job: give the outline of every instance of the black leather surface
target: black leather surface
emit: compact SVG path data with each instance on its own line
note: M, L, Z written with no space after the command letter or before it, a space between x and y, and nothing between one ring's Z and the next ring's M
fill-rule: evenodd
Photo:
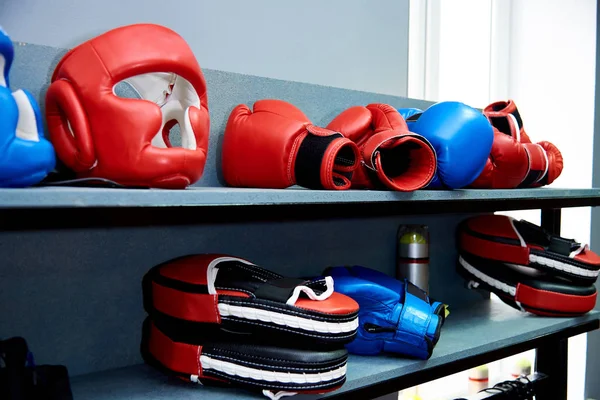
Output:
M253 299L234 296L219 295L219 302L222 303L240 305L246 305L256 308L272 311L278 311L285 314L308 318L319 321L332 322L345 322L350 321L356 318L358 314L358 311L347 314L329 314L325 312L321 312L313 311L269 300L252 298Z
M346 363L348 352L343 348L326 351L269 346L252 345L239 342L220 342L203 345L203 354L217 359L228 360L234 360L238 363L260 369L285 372L287 371L312 373L329 371L340 367Z
M337 348L350 341L355 337L356 331L348 333L342 333L338 334L311 332L299 329L287 328L272 324L231 318L222 318L220 325L216 324L192 322L174 318L154 310L151 314L156 326L174 340L194 344L202 344L212 341L239 341L259 345L288 345L292 342L296 348L317 349L324 349Z
M475 256L465 252L460 253L465 260L482 272L496 279L514 286L518 283L524 280L531 280L531 277L508 267L504 263ZM545 265L532 263L527 266L536 269L544 273L544 276L534 280L539 281L545 281L559 285L588 287L594 283L596 279L573 274L568 272L549 267ZM541 252L546 257L553 253ZM556 255L558 258L563 256Z
M580 286L570 285L565 283L535 280L524 280L523 284L530 286L536 289L559 293L563 294L581 296L587 296L592 295L596 292L596 288L594 285Z
M257 266L249 265L236 261L226 261L218 263L218 272L215 281L215 287L228 288L238 288L253 293L263 284L271 280L275 280L283 278L283 276Z
M304 391L318 392L321 393L333 390L339 388L347 380L345 375L337 379L329 381L316 383L302 383L265 381L228 375L219 371L211 370L207 370L203 373L208 377L212 377L222 379L233 385L245 388L251 390L270 390L275 392L280 391L289 391L302 393ZM203 378L202 383L214 385L214 382Z
M572 265L589 270L599 270L600 267L588 264L577 260L564 255L546 251L542 251L534 249L531 249L529 253L541 256L564 263ZM544 268L544 265L534 264L537 268Z

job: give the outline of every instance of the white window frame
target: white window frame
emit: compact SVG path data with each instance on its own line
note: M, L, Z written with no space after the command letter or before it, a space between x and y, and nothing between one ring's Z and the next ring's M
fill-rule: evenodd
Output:
M409 43L408 66L408 97L433 101L438 101L439 87L440 22L443 17L442 0L409 0ZM488 91L489 100L508 98L509 78L510 38L506 39L510 34L510 28L512 0L492 0L491 15L479 17L490 18L491 33L489 66L491 79ZM464 7L463 13L470 13L469 6L456 2L454 7ZM456 43L455 46L462 46L462 43Z

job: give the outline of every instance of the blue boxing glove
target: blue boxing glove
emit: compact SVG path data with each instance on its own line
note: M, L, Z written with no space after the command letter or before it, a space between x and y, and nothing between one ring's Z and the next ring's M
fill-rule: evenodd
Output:
M411 117L417 114L421 114L424 112L420 109L414 108L405 108L401 109L398 109L399 112L404 119L407 123L407 126L415 121L410 120ZM409 129L410 131L410 127L409 125Z
M0 187L25 187L38 183L46 177L48 173L54 169L56 160L54 150L49 141L44 138L42 117L38 104L30 93L24 90L18 90L11 93L9 86L9 72L14 56L14 51L12 42L6 33L0 28L0 81Z
M350 267L338 267L330 269L337 276L341 276L337 274L349 276L347 275L353 276L373 282L386 287L398 293L403 290L404 280L398 280L382 272L373 269L360 266L354 266ZM442 319L442 325L445 321L446 307L443 303L433 300L424 291L425 300L431 307L431 311Z
M420 289L405 280L401 281L390 278L389 282L376 274L369 274L369 269L362 267L334 267L326 270L325 274L333 277L336 291L352 298L359 303L359 328L355 340L345 346L350 353L365 355L374 355L384 352L396 353L421 359L428 359L431 355L440 335L443 319L435 313L425 293Z
M481 112L469 106L459 102L441 102L433 105L423 112L413 108L398 110L405 119L410 131L421 135L428 139L436 150L438 167L436 176L427 188L460 188L468 186L479 176L487 162L491 149L494 137L493 127Z

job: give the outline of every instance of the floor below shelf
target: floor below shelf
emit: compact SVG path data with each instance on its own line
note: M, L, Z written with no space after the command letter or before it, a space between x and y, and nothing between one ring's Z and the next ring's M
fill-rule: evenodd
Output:
M600 318L600 312L594 311L583 316L575 318L545 318L521 313L501 303L494 301L485 301L471 307L451 313L442 331L441 338L431 358L426 361L412 360L391 356L363 357L352 355L348 364L347 381L341 389L321 398L353 391L362 387L377 385L396 378L425 371L439 366L453 364L449 368L448 374L465 369L453 363L459 360L487 353L532 340L538 337L553 334ZM182 400L203 398L218 399L244 399L261 398L261 396L233 389L227 389L198 386L169 378L145 365L138 365L71 378L74 399L109 400L123 399L136 400L155 400L173 399Z

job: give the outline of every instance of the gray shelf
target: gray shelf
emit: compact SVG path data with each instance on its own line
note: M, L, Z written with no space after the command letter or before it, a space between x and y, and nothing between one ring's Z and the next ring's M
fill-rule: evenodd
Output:
M407 193L384 191L352 190L348 191L322 191L293 188L280 190L268 189L247 189L220 187L195 187L182 190L81 188L73 187L39 187L23 189L0 189L0 208L8 209L21 208L79 208L176 207L196 207L271 206L340 204L353 205L365 204L406 203L414 204L423 203L432 206L437 204L458 203L495 203L514 204L520 208L536 206L532 203L554 202L570 206L572 202L578 205L600 205L600 189L568 189L550 188L499 190L463 190L443 191L423 190Z
M495 301L484 301L474 306L451 313L443 329L441 338L431 358L427 361L410 360L391 356L363 357L351 356L348 367L347 380L343 388L324 397L340 396L344 398L357 389L367 390L405 377L420 380L415 374L429 375L421 381L432 380L431 375L436 369L446 375L477 365L477 357L489 355L493 358L493 352L505 350L504 357L525 349L518 346L533 348L550 336L570 336L597 328L600 312L594 311L578 318L546 318L521 313ZM235 389L204 387L178 381L167 377L145 365L139 365L72 378L72 387L75 398L79 400L109 400L123 399L138 400L179 399L256 399L262 397ZM400 389L388 385L388 392ZM469 365L469 358L474 365Z

